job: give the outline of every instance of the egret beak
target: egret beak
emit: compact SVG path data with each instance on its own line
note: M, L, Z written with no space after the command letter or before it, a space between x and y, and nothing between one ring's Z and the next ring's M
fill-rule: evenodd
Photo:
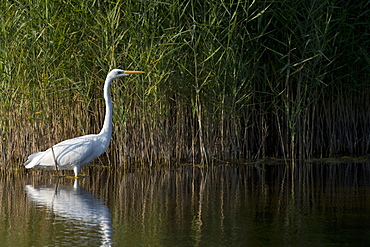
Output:
M144 71L124 71L124 74L137 74L146 73Z

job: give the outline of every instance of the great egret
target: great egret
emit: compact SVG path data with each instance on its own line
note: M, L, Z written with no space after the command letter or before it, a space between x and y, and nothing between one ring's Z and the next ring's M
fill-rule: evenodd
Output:
M145 73L142 71L130 71L118 69L114 69L107 75L104 86L104 96L106 107L105 117L103 126L99 134L94 134L86 135L63 141L42 152L38 152L30 155L25 163L25 168L29 169L33 167L45 169L70 170L73 170L75 177L77 177L81 168L87 165L107 150L110 142L112 131L112 119L113 109L110 94L110 85L113 79L124 76L128 76L131 74Z

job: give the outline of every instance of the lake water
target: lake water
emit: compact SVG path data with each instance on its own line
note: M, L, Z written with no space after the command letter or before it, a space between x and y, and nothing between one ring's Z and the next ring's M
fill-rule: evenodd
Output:
M56 179L53 172L30 172L26 174L10 174L0 176L0 246L370 246L370 164L301 164L292 169L283 165L228 166L213 166L202 168L189 166L152 168L139 168L129 171L111 171L107 169L90 166L81 170L90 176L75 181L69 178Z

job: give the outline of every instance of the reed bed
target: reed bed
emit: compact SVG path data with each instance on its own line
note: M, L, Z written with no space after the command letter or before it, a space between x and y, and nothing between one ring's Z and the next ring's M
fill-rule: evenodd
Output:
M246 162L271 156L293 159L304 159L342 155L367 155L370 143L369 82L369 2L363 1L224 1L205 0L171 1L110 1L35 0L31 1L5 1L0 4L0 131L1 165L7 167L20 167L28 154L47 148L54 143L79 135L98 132L102 124L104 113L102 94L102 82L111 68L138 69L146 71L146 75L115 81L112 90L114 101L114 136L107 154L110 162L123 166L140 163L177 163L186 162L207 164L215 162Z

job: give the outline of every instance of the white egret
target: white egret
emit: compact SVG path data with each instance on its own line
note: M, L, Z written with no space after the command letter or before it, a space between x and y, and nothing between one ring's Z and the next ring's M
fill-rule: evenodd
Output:
M77 177L81 168L87 165L107 150L110 142L112 131L112 119L113 109L110 94L110 85L113 79L124 76L128 76L131 74L145 73L142 71L130 71L118 69L114 69L107 75L104 86L104 96L106 107L105 117L103 126L99 134L94 134L86 135L63 141L42 152L38 152L30 155L25 163L25 168L33 168L31 167L46 169L69 170L73 170L75 177Z

